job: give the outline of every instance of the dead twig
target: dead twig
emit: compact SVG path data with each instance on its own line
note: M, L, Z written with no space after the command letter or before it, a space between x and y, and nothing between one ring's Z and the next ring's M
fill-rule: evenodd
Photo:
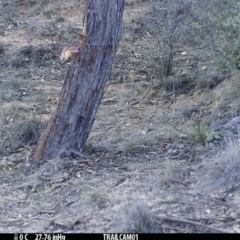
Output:
M234 225L235 224L239 224L240 223L240 219L238 219L236 220L224 223L216 224L215 223L215 227L219 227L222 228L228 226Z
M145 98L148 94L152 88L153 87L153 83L151 83L151 84L147 91L146 92L141 98L130 103L130 105L136 105L137 104Z
M140 102L148 95L154 84L153 81L153 77L154 73L153 72L150 78L150 86L146 92L140 99L130 102L129 105L124 108L119 110L118 112L124 111L125 110L134 105L138 104ZM147 71L144 71L145 75L146 73L146 78L148 78L148 74Z
M19 219L8 219L1 221L3 223L14 222L18 221L16 222L23 221L25 220L23 218Z
M232 233L232 232L225 230L226 231L213 227L209 226L196 222L185 219L176 218L172 217L160 216L158 215L156 218L156 219L160 224L163 221L167 221L176 222L180 223L193 225L199 227L207 229L215 232L222 233Z
M129 182L126 180L124 182L118 185L111 190L115 190L120 187L126 184L127 183Z

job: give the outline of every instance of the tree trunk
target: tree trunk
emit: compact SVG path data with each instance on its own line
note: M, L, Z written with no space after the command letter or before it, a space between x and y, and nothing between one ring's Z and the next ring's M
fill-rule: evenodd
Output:
M82 47L83 53L76 58L74 64L69 68L58 102L57 107L39 141L33 156L34 160L43 160L53 158L59 156L61 157L81 153L90 132L99 105L102 98L106 83L109 78L116 51L122 32L122 20L124 4L124 0L88 0L84 21L84 29L83 33L86 37L84 45Z

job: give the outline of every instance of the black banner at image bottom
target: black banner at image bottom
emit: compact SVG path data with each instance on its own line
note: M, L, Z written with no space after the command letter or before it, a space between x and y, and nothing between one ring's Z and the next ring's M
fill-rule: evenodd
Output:
M84 234L78 233L74 234L54 233L37 233L33 234L21 233L15 233L13 234L0 234L0 239L9 240L66 240L77 239L81 238L81 240L88 239L90 237L97 240L139 240L138 234L129 234L131 233L123 234Z
M74 234L69 233L65 234L66 233L39 233L31 234L23 233L1 234L0 232L0 239L9 240L70 240L74 239L87 240L91 237L91 239L100 240L140 240L159 239L160 235L161 235L161 238L167 238L171 237L172 238L179 239L180 236L186 238L191 238L196 234L134 234L127 233L119 234L107 234L103 233L99 234L73 233ZM239 239L239 235L235 234L231 234L231 238L235 236ZM213 235L217 235L219 234L215 234ZM220 235L224 235L226 234L222 234ZM204 234L207 235L209 234Z

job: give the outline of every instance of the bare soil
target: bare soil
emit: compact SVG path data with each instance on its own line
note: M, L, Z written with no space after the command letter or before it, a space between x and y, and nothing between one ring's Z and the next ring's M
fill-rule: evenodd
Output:
M112 76L107 85L104 97L98 111L92 131L85 148L85 157L72 159L49 159L43 163L29 163L29 156L56 105L59 93L71 61L64 63L60 62L59 57L63 48L67 46L78 46L79 38L70 29L80 32L84 7L83 1L72 1L45 1L28 1L14 5L7 1L0 4L4 18L0 23L0 102L1 106L0 119L0 177L1 181L0 194L0 232L138 232L199 232L239 232L240 200L239 181L234 185L221 183L212 176L223 166L219 162L222 157L238 151L238 118L226 125L239 114L238 100L229 98L237 83L235 78L222 81L215 87L204 91L196 88L196 84L184 78L176 91L159 89L158 79L151 77L151 54L155 49L155 36L151 34L152 9L148 1L127 1L124 16L124 34L118 50ZM216 131L221 137L202 144L196 131L195 120L199 112L203 112L203 120L209 132ZM194 62L194 49L188 46L182 46L176 58L183 63L183 67L188 71L189 62ZM233 147L228 152L230 142Z

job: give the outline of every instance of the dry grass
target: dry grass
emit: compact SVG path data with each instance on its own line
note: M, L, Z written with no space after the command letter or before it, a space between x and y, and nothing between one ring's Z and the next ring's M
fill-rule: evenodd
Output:
M164 163L165 170L163 171L158 172L159 184L161 187L164 186L168 186L172 184L177 183L184 182L184 178L185 170L178 164L168 159L166 159Z
M201 183L200 188L205 192L210 192L216 194L220 194L225 193L223 194L234 193L238 189L239 191L240 177L240 146L239 141L229 140L228 139L226 148L217 156L210 162L208 161L204 163L203 167L200 171L202 185Z
M110 228L110 232L119 233L163 233L162 229L160 225L156 220L152 211L144 204L140 202L138 202L126 207L123 216L122 223L120 223L116 226L111 229Z
M239 188L240 184L240 145L239 141L236 142L230 141L227 147L220 157L215 160L216 164L215 166L216 167L211 170L214 183L214 184L218 189L225 190L230 190L235 188Z

